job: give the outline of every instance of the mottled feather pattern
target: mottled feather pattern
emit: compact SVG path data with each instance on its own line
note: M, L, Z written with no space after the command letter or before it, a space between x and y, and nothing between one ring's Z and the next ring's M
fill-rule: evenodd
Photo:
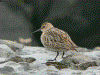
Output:
M56 49L56 51L66 51L66 50L70 50L72 48L73 45L72 44L69 40L70 38L69 35L65 33L58 29L57 28L54 29L54 28L49 29L49 30L43 33L43 35L41 36L41 39L43 39L44 43L43 44L47 49ZM50 50L53 51L53 50ZM64 35L64 36L63 36ZM55 50L54 51L55 51Z
M43 23L40 29L36 30L35 32L40 30L41 29L42 33L41 37L41 41L43 45L46 49L47 50L57 52L57 53L56 57L52 60L48 60L51 61L57 60L56 59L59 54L59 52L63 52L62 57L62 59L66 51L71 50L73 50L77 51L75 48L78 46L73 42L68 34L62 30L59 29L54 27L51 23L47 22L46 22L44 23Z

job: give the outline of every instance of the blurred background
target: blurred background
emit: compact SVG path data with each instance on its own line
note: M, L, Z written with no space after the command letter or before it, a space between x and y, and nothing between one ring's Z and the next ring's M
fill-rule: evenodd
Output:
M65 31L69 34L71 38L78 46L87 48L92 49L98 46L100 46L100 0L0 0L0 36L1 34L0 39L5 39L20 42L26 44L24 45L33 46L43 46L40 40L40 37L42 32L37 32L31 35L32 32L40 28L43 22L49 22L51 23L56 27Z

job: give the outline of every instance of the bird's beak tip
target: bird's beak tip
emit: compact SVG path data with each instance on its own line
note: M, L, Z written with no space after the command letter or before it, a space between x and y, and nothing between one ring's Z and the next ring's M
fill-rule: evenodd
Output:
M41 31L41 28L37 30L31 33L31 34L36 32Z

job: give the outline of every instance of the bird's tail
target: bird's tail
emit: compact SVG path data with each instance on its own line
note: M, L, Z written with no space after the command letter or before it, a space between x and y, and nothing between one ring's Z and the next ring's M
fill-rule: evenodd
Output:
M79 48L79 46L75 46L71 48L71 50L79 52L78 51L78 50L74 48Z

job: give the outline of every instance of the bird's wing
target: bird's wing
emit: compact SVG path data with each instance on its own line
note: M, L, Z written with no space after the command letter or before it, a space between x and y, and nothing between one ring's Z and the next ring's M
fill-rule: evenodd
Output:
M43 36L44 40L43 38L44 43L43 43L45 47L52 49L70 49L68 47L70 46L68 46L62 42L59 42L55 40L55 37L53 37L50 35L45 35ZM66 45L66 46L65 47L65 45Z
M72 46L73 47L77 47L77 46L72 40L68 34L69 33L67 33L64 31L57 28L54 29L60 33L57 34L59 34L64 42L68 45Z
M69 35L63 31L56 28L57 29L51 29L47 31L49 32L46 32L44 37L45 39L44 38L45 43L44 44L50 48L57 49L71 49L72 47L72 46Z

